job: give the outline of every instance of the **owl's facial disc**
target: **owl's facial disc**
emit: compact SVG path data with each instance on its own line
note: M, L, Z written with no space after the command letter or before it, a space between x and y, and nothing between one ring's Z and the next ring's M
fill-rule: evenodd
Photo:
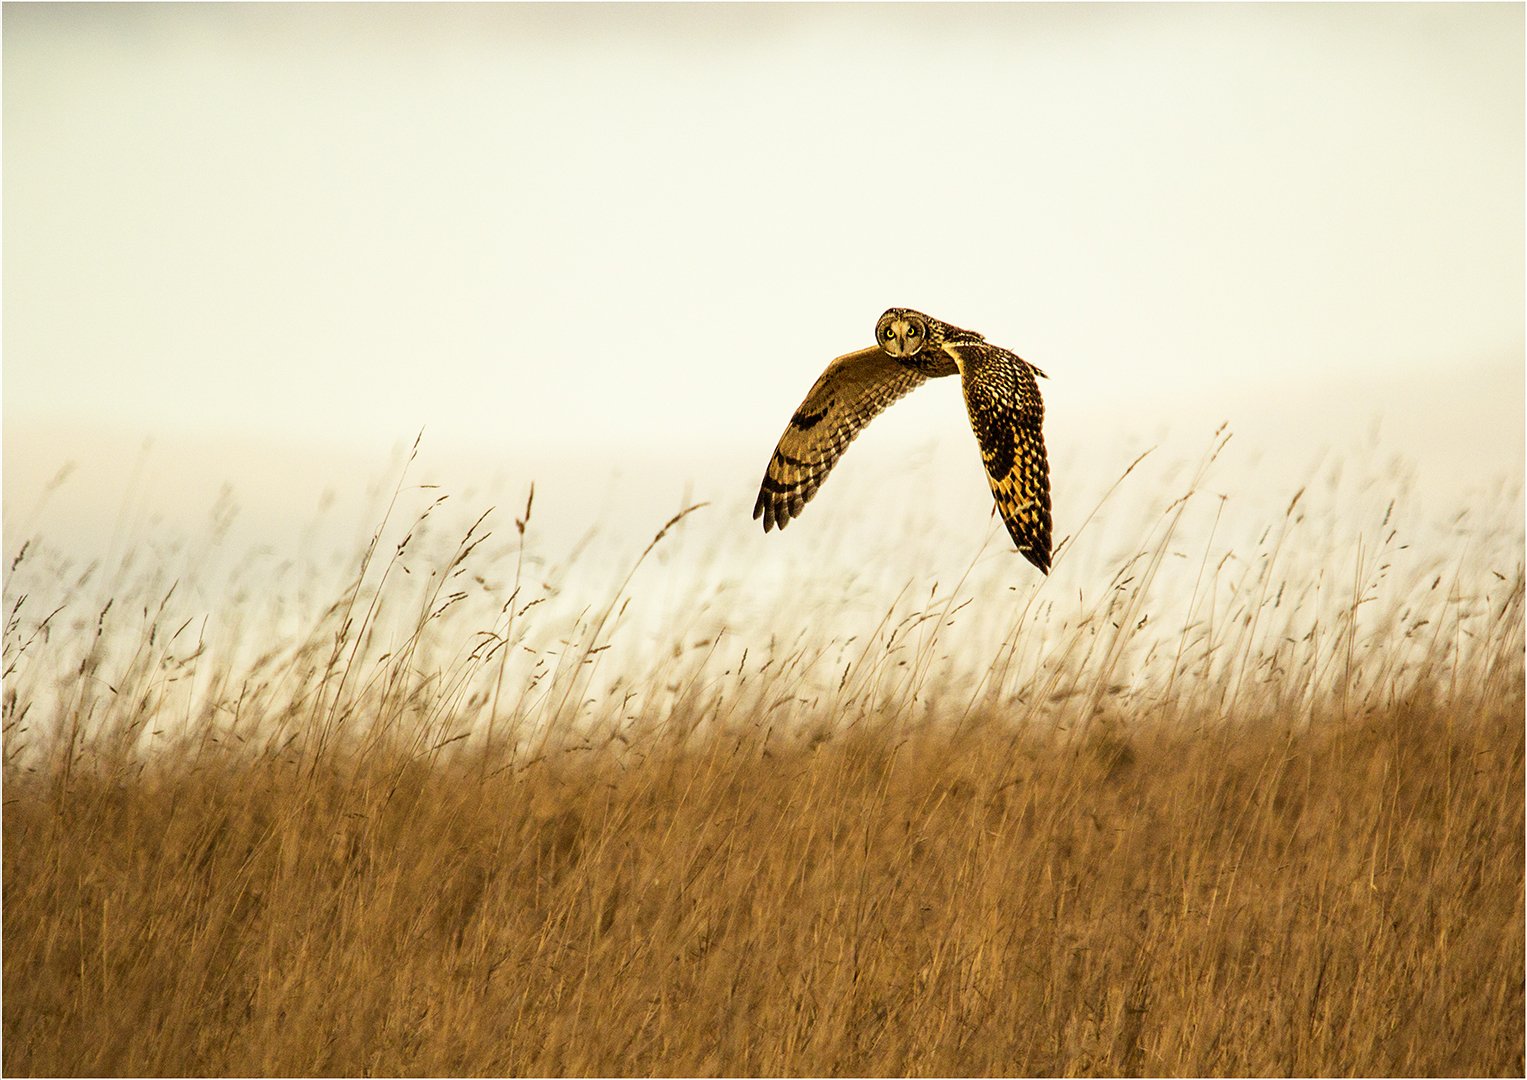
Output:
M905 313L888 312L878 321L876 333L877 343L884 352L893 357L908 357L916 354L925 344L927 337L927 327L921 319Z

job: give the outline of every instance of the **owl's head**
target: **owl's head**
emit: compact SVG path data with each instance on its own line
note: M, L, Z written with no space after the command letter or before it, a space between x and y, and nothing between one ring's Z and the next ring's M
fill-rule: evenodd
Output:
M902 308L891 308L882 315L876 324L876 344L891 357L901 358L914 356L927 344L931 334L936 331L934 320L914 310Z

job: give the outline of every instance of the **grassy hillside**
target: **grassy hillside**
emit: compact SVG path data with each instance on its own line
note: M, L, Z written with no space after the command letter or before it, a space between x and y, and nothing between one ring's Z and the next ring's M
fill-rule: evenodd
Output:
M1144 593L1173 546L1170 531L1151 533L1099 597L1019 599L976 576L841 637L808 626L771 636L739 623L698 631L685 615L623 653L615 637L642 576L557 624L511 555L500 584L472 575L480 524L431 566L408 563L410 539L375 542L337 602L285 640L237 625L223 654L154 579L86 616L47 615L12 582L5 642L4 1071L19 1074L1520 1074L1523 1069L1523 569L1405 563L1393 534L1296 564L1280 551L1294 508L1258 549L1216 566L1207 548L1172 619ZM990 654L945 662L958 618L1000 623ZM452 613L501 586L487 622L467 627Z

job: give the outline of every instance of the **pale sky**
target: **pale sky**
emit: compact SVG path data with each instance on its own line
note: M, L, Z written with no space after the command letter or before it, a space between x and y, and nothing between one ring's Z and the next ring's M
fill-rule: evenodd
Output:
M637 507L644 536L687 491L719 501L741 531L769 450L801 396L832 356L865 346L882 309L905 304L983 333L1048 370L1049 441L1058 477L1095 469L1100 488L1145 444L1163 442L1193 454L1228 420L1253 472L1269 462L1294 475L1327 447L1366 444L1405 456L1433 495L1522 472L1524 312L1524 24L1521 4L1361 5L103 6L4 6L3 374L7 552L32 528L105 529L119 522L139 446L153 438L148 485L173 517L178 498L202 515L221 481L233 482L256 519L309 515L318 493L385 472L388 451L425 427L438 481L485 484L485 498L511 503L532 478L545 499ZM970 458L958 485L978 503L985 488L954 386L936 385L894 408L849 457L949 444ZM39 520L39 489L68 460L80 467ZM847 498L856 482L834 477L818 499Z

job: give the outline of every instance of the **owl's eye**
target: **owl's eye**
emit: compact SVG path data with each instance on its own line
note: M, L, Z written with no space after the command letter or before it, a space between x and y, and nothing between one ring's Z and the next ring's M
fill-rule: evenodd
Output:
M909 328L908 333L908 337L917 337L921 332L919 326L914 325Z

